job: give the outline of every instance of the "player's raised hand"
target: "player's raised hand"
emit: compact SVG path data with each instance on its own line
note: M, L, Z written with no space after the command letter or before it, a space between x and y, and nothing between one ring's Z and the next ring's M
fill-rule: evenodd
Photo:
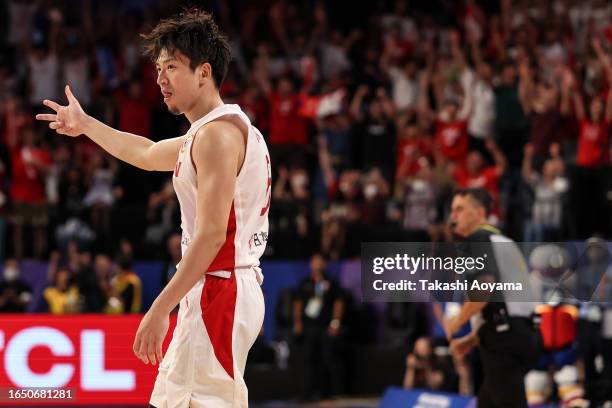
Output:
M85 124L87 116L77 99L72 93L68 85L66 84L65 91L68 101L68 106L63 106L51 100L44 100L43 104L56 112L49 114L37 114L35 119L49 122L49 127L58 133L64 135L75 137L85 133Z

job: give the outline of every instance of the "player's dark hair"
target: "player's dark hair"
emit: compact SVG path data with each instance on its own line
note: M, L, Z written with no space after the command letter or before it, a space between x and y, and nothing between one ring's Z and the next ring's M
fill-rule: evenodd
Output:
M490 194L485 189L481 188L461 188L454 191L454 196L461 196L463 197L468 196L485 209L485 213L488 217L492 208L492 199Z
M140 34L144 41L145 54L153 60L157 59L164 48L169 54L173 54L177 51L189 58L191 70L204 63L211 64L213 79L217 88L221 86L226 76L231 56L230 47L226 36L220 31L211 14L196 8L192 8L170 18L161 20L149 34Z

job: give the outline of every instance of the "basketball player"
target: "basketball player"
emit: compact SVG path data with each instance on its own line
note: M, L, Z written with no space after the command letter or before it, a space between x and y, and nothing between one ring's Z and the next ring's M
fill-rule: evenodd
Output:
M261 135L238 106L224 104L218 93L227 71L230 55L228 43L209 13L191 10L159 23L150 34L143 36L148 54L155 60L158 73L157 82L169 111L175 114L184 114L192 125L186 135L154 143L146 138L118 131L87 115L67 85L65 90L68 101L67 107L46 99L43 103L56 113L37 115L37 119L49 121L49 127L60 134L74 137L84 134L114 156L141 169L173 172L173 183L181 206L182 258L176 273L155 301L140 323L133 346L134 353L145 363L160 364L150 403L154 407L247 407L247 390L243 377L248 352L260 331L264 314L264 303L261 289L262 275L258 265L267 241L271 178L268 150ZM169 326L169 314L180 301L180 309L177 326L166 354L162 357L162 344Z

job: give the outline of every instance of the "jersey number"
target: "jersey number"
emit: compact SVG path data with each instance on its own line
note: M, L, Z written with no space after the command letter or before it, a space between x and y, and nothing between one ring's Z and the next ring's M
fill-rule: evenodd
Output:
M264 216L267 212L270 206L271 196L271 169L270 160L268 156L266 154L267 170L268 174L266 191L267 201L266 206L261 209L260 216Z

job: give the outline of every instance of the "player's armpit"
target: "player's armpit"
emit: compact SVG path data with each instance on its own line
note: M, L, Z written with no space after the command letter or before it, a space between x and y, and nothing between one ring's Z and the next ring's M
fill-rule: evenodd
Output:
M162 140L151 145L146 152L145 162L148 170L155 171L174 171L179 153L186 139L186 135L174 138Z

